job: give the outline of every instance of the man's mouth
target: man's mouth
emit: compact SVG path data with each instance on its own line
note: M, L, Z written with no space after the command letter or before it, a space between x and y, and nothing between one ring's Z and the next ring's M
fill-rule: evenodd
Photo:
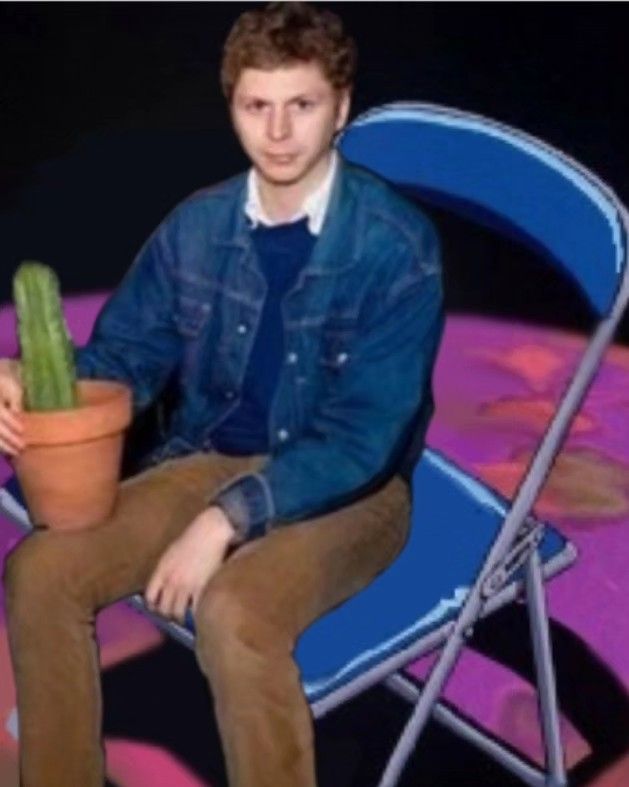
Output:
M267 159L274 163L283 165L291 163L296 157L296 154L277 155L275 154L267 154Z

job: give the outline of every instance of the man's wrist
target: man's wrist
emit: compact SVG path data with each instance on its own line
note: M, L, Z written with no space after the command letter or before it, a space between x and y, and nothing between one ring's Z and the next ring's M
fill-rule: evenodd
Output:
M207 501L207 505L216 505L221 507L236 530L242 542L256 539L267 534L275 512L271 491L266 480L261 473L246 473L238 477L231 479L221 488L213 492L212 496Z
M226 545L230 545L238 542L241 540L238 532L236 528L231 522L225 511L220 505L213 504L208 507L207 511L211 512L217 523L218 527L218 531L220 534L220 538L225 540Z

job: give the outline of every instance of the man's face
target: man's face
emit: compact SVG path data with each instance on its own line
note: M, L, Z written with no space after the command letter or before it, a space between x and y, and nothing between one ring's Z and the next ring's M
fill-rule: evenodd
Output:
M235 130L243 148L261 177L274 185L288 185L308 180L326 158L334 136L345 124L349 109L349 90L338 93L327 80L316 62L301 63L269 70L249 68L242 71L235 86L230 109Z

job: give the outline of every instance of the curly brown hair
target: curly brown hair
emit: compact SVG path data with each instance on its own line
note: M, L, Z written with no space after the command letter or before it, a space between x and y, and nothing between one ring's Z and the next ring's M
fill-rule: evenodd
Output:
M355 77L357 52L354 40L344 32L342 20L332 11L318 9L304 2L270 2L264 8L244 12L235 22L225 42L220 72L221 88L228 102L232 99L234 88L242 70L248 68L270 69L300 62L318 62L327 80L338 90L351 87Z

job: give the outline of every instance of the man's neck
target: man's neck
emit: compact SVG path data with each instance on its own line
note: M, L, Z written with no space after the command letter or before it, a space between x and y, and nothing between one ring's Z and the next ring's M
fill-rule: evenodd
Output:
M279 184L267 181L256 170L259 197L266 215L272 220L277 222L288 221L301 209L306 198L317 189L326 176L331 162L332 151L330 151L305 178L291 184Z

